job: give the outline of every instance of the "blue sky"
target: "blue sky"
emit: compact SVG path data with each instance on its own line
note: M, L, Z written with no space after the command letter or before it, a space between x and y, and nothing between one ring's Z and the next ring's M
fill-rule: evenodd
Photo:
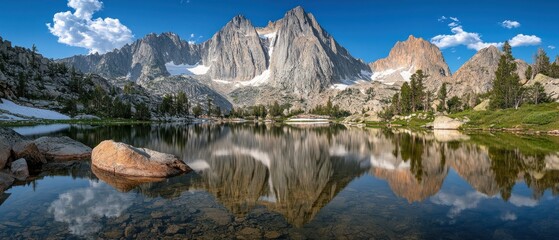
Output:
M291 8L300 5L308 12L313 13L321 25L355 56L369 62L386 57L395 42L405 40L411 34L434 42L441 46L446 60L453 72L473 55L478 47L490 44L498 44L516 37L517 47L513 47L514 56L531 62L532 56L540 46L554 59L559 52L559 35L559 1L542 0L520 1L515 0L501 1L456 1L378 0L374 1L354 0L337 1L323 0L222 0L70 0L80 11L68 7L69 0L7 0L2 3L4 10L0 16L0 36L20 46L29 47L35 42L41 53L50 58L58 58L112 48L142 37L148 33L175 32L184 39L202 42L209 38L237 14L243 14L252 21L255 26L265 26L269 20L278 20ZM90 19L85 24L97 23L97 29L86 26L92 39L82 40L69 38L59 43L59 37L71 35L68 21L79 24L82 19ZM57 16L65 25L55 25L53 19L56 13L62 13ZM47 28L47 23L52 23L52 27L57 37ZM504 20L509 20L508 28L503 26ZM114 30L116 34L103 31ZM102 1L102 6L94 4Z

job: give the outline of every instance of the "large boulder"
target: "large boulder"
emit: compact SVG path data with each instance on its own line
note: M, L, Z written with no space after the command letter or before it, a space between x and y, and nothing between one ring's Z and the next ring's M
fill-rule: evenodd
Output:
M191 170L184 162L180 160L174 155L157 152L146 148L137 148L123 143L115 142L111 140L107 140L102 142L92 150L92 165L100 169L116 174L131 176L146 177L161 178L168 177L189 171Z
M12 146L12 150L14 159L18 159L25 158L31 168L39 168L43 164L47 162L45 158L36 145L33 141L21 141L16 143Z
M3 192L12 185L15 179L14 178L14 177L6 173L2 172L0 172L0 193Z
M74 160L81 160L90 158L92 149L87 146L68 137L42 137L35 140L34 142L37 146L40 152L45 156L47 160L61 161Z
M22 158L11 163L11 174L17 179L21 181L25 180L28 176L29 178L29 171L26 159Z
M463 122L446 116L436 116L434 121L433 124L433 128L439 130L456 130L460 128L463 124Z
M8 143L3 137L0 137L0 170L4 168L8 162L9 159L11 154L11 147Z

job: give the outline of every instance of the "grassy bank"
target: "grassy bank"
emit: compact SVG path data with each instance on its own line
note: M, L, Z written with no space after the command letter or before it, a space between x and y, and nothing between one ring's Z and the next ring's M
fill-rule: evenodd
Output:
M491 110L485 111L476 111L470 110L449 115L453 118L462 118L466 117L471 120L461 128L466 129L499 130L515 129L527 131L544 131L559 130L559 103L545 103L547 104L531 105L524 105L518 109Z
M138 124L142 124L151 123L151 121L143 121L128 119L112 119L90 120L81 120L71 119L69 120L35 120L13 121L0 121L0 127L7 127L30 126L38 125L59 124L74 124L95 125L121 125Z

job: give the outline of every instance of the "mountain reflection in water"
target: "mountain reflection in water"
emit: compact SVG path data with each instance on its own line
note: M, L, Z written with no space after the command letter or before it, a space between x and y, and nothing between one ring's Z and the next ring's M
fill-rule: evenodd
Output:
M284 215L293 225L300 226L308 222L341 190L355 178L367 173L387 181L394 194L411 202L422 201L438 193L451 167L477 191L488 197L500 196L505 200L509 200L513 186L519 181L524 181L532 190L534 199L541 197L545 190L550 189L555 197L559 191L559 154L551 149L557 144L557 139L538 136L534 137L525 137L506 134L489 135L481 134L467 136L455 131L448 131L419 133L402 130L398 131L337 127L303 128L274 125L205 125L183 126L168 125L153 127L112 127L81 131L69 131L73 136L94 146L108 135L116 140L175 154L181 157L197 171L199 175L186 181L184 190L200 189L210 192L234 214L241 216L247 213L258 203Z
M453 219L466 209L476 208L483 199L499 198L516 206L536 206L547 189L555 197L559 192L559 154L557 150L558 138L539 136L522 136L507 134L480 134L464 135L456 131L426 132L412 132L405 130L362 129L337 126L312 128L277 125L261 125L235 124L231 125L196 125L188 126L166 125L111 126L92 128L73 127L55 135L67 135L92 146L108 138L138 146L174 154L185 160L196 172L158 181L127 180L99 170L80 167L85 173L70 173L91 179L88 187L63 193L51 205L49 209L55 220L68 223L72 232L79 235L96 231L101 227L92 219L118 217L131 205L130 196L135 193L145 197L170 199L179 198L182 194L202 191L209 193L224 207L237 218L243 218L256 208L262 207L280 214L294 227L303 227L314 219L320 211L354 180L367 176L386 182L395 195L411 204L429 202L435 205L450 207L446 215ZM474 191L457 193L441 190L451 172L466 181ZM513 194L513 187L523 182L531 192L531 198ZM500 218L504 220L517 220L517 215L511 212L503 212ZM110 196L101 201L91 200L98 195ZM112 186L112 190L97 184L99 180ZM81 212L88 212L80 218L73 216ZM114 207L102 208L106 204Z

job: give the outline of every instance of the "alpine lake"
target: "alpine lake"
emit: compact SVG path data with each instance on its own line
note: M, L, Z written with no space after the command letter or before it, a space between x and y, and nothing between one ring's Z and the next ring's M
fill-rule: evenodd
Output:
M131 182L92 170L90 161L77 161L60 170L45 171L13 186L0 195L0 239L537 239L559 239L559 137L502 133L443 131L418 132L402 129L357 128L340 125L313 125L251 124L160 124L105 126L69 125L14 128L19 132L34 138L41 136L68 136L93 148L101 141L109 139L176 155L185 161L194 171L158 182L144 183Z

